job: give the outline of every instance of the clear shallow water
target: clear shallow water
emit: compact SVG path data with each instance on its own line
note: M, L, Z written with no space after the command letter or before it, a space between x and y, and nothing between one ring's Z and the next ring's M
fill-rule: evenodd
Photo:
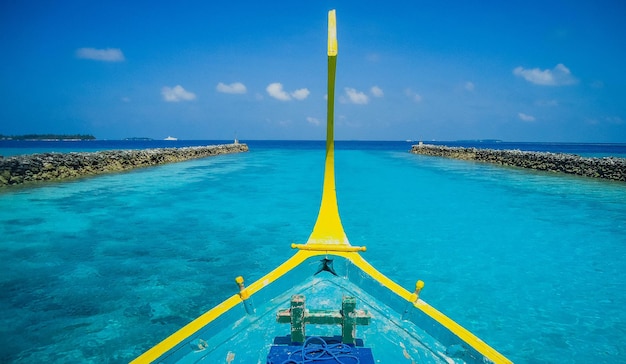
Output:
M307 240L317 215L322 183L323 142L249 142L251 152L204 159L88 179L0 193L0 259L4 262L0 277L0 362L127 362L236 291L234 277L241 274L252 282L293 254L288 245ZM337 143L337 191L344 227L352 244L368 246L365 257L380 270L409 289L418 278L427 282L421 296L517 363L574 362L622 362L626 354L626 282L626 184L407 154L409 143Z

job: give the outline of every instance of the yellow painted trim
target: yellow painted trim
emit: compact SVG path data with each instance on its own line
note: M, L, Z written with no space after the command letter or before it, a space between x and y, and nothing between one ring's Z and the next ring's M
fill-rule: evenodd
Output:
M420 310L453 333L480 353L494 362L499 364L512 363L510 360L497 351L463 327L419 298L413 305ZM364 272L369 275L378 282L409 302L415 301L415 295L378 271L361 256L357 253L350 253L345 256Z
M347 257L347 258L359 268L363 271L369 275L374 279L407 301L411 300L412 293L407 290L380 272L376 269L364 259L361 255L357 254L353 254Z
M247 287L246 290L250 297L284 275L311 257L331 255L342 257L348 259L356 266L375 280L408 302L414 302L416 296L377 270L357 252L346 249L342 250L337 246L327 245L326 249L316 250L300 250L294 255L279 266ZM171 349L226 312L242 302L240 295L235 294L179 330L131 362L132 363L145 363L152 362ZM500 364L512 363L512 362L466 329L419 298L413 305L418 309L449 330L480 353L494 362Z
M337 245L335 244L315 244L310 243L306 244L291 244L292 249L306 250L317 251L322 251L330 253L337 252L351 252L366 251L366 246Z
M336 14L335 10L331 10L328 14L328 56L336 56L338 52L337 34L336 27Z
M202 328L243 301L240 294L235 294L177 331L173 334L132 361L131 363L151 363ZM295 255L273 270L247 287L245 289L249 297L287 273L310 257L317 255L320 253L308 251L298 251Z
M494 362L498 364L506 364L513 362L507 358L496 350L477 337L469 331L439 311L422 300L420 299L415 303L415 307L421 310L440 324L448 329L480 353Z
M312 256L319 255L320 253L312 251L304 251L300 250L293 256L276 268L247 287L248 292L251 296L290 271Z
M239 294L235 294L194 320L171 335L138 357L131 361L132 364L147 363L152 363L165 353L215 319L242 302Z

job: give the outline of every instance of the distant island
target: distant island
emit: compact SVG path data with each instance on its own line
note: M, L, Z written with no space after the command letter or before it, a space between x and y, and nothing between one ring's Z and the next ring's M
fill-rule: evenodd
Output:
M46 141L69 140L96 140L95 136L91 135L75 134L30 134L9 136L0 134L0 140L15 140L38 141Z

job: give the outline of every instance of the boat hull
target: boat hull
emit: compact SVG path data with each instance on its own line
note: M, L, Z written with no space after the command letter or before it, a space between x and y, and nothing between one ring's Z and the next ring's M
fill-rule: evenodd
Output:
M271 274L254 283L263 286L245 301L239 295L235 295L213 310L232 306L213 318L207 313L173 335L177 340L170 340L169 347L163 347L156 357L139 357L138 361L152 361L162 363L230 362L235 363L266 363L271 346L276 340L283 341L290 335L290 325L278 323L276 317L279 310L288 308L293 295L305 295L307 309L337 311L341 308L343 296L356 297L357 308L367 311L371 317L370 325L356 327L356 336L365 347L371 348L374 358L382 363L414 362L425 363L439 363L466 362L470 363L503 362L495 351L496 356L491 358L475 349L477 342L467 342L462 338L465 332L456 333L427 312L431 307L423 301L411 302L405 298L412 295L407 291L398 293L376 277L379 273L374 270L375 274L359 266L366 262L356 253L345 253L346 256L313 254L274 279ZM306 325L306 336L336 337L341 334L341 325ZM318 272L323 267L321 259L331 258L336 276L327 271ZM483 344L486 350L494 350Z

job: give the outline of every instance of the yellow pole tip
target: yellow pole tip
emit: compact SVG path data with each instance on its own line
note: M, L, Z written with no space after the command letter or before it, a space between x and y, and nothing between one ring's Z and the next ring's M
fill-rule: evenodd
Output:
M422 280L418 280L416 284L416 290L421 290L425 285L425 284Z
M328 11L328 56L337 56L338 51L337 40L336 19L336 15L335 10Z
M236 283L239 284L243 284L244 282L244 278L241 276L239 276L235 278Z
M296 249L297 248L297 244L296 243L292 243L291 246L292 249Z

